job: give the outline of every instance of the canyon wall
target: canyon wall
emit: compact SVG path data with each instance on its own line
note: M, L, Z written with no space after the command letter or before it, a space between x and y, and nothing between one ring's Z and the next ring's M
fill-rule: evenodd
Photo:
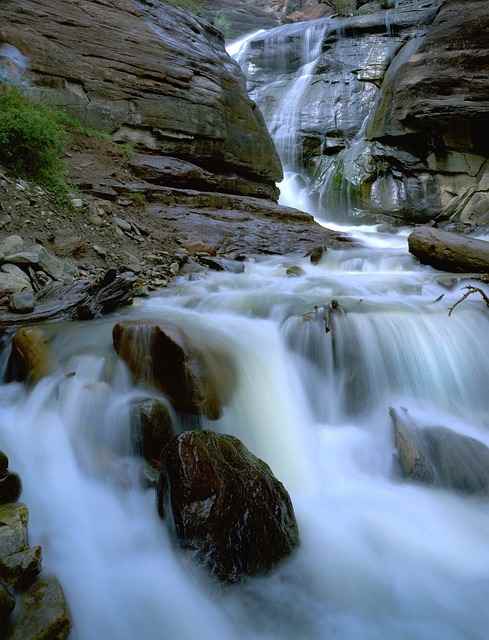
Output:
M247 76L250 93L262 110L287 168L302 174L313 208L329 219L388 219L396 221L420 222L436 218L482 223L489 222L487 188L489 151L486 132L488 123L489 83L486 71L489 53L489 17L485 0L472 0L462 3L456 0L399 0L389 9L382 8L386 3L370 2L355 9L355 14L284 26L255 38L239 58ZM311 60L311 42L319 38L320 42Z

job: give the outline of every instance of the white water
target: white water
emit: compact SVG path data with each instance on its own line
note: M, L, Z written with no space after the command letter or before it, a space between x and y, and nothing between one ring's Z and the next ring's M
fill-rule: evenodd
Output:
M489 366L486 356L489 319L480 302L469 302L449 319L446 308L460 294L448 291L436 281L444 276L418 267L405 250L405 239L362 230L363 237L375 239L368 248L330 252L316 268L303 259L275 258L247 265L245 274L215 274L204 280L185 282L131 312L131 316L172 319L179 322L199 344L218 344L234 359L239 373L236 391L216 429L237 435L258 455L265 459L290 491L301 527L302 544L298 552L272 575L228 590L220 589L172 547L165 529L157 517L152 490L144 490L139 483L139 462L131 455L127 403L138 394L111 353L110 336L113 320L54 328L54 348L60 359L59 371L28 394L16 384L0 388L0 448L7 451L24 480L24 499L31 509L31 542L44 545L46 569L59 575L67 594L75 623L74 640L187 638L286 639L374 639L397 638L423 640L485 638L489 615L485 603L489 594L489 510L484 502L438 490L400 483L393 474L393 451L387 407L407 406L422 422L443 424L472 435L489 444L487 427ZM326 335L321 320L315 321L313 309L335 298L347 312L335 316L334 331ZM287 278L284 270L291 264L301 264L307 273L303 278ZM434 302L444 292L446 299Z
M54 349L59 359L59 371L29 392L17 385L0 386L0 449L5 449L25 482L23 498L31 512L31 544L43 544L46 570L54 572L64 585L74 620L73 640L196 640L482 640L486 640L489 621L489 508L484 501L398 481L396 477L388 406L406 406L421 424L441 424L469 434L488 444L489 321L486 309L473 299L448 318L448 308L460 295L460 284L449 290L450 277L419 266L407 253L405 233L392 236L367 227L354 229L363 246L350 250L329 252L317 267L302 257L276 258L247 263L245 274L214 273L204 280L186 281L132 310L128 317L169 319L178 322L199 345L217 345L231 356L239 373L235 393L221 420L211 427L239 436L254 453L266 460L291 493L301 532L301 548L271 575L226 590L216 585L171 543L165 528L156 515L154 493L140 485L141 463L132 454L129 433L128 404L147 390L135 389L111 350L111 330L116 319L52 327ZM344 311L333 313L333 330L326 334L320 309L336 299ZM288 278L284 272L292 263L304 267L304 277ZM297 191L290 182L290 200L297 202Z

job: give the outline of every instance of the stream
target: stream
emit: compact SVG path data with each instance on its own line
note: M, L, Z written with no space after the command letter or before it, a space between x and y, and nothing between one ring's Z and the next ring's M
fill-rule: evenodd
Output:
M407 230L387 234L375 227L342 227L358 240L355 248L328 251L316 267L305 257L273 257L246 261L244 274L212 273L197 279L178 278L174 286L114 317L94 322L51 325L52 348L58 359L57 371L30 390L16 384L0 386L0 449L6 450L24 485L23 500L30 509L30 544L43 544L45 570L54 573L63 585L74 620L73 640L196 640L441 640L485 640L489 623L489 511L486 501L399 480L388 408L406 407L420 424L445 426L489 444L489 364L484 347L489 344L489 314L478 300L468 300L450 318L447 311L461 295L462 284L456 278L419 265L407 250ZM135 386L111 347L114 322L127 318L172 320L200 345L218 345L233 361L237 374L234 392L221 418L208 427L240 438L253 453L266 461L291 494L301 533L301 547L271 574L230 587L218 586L182 552L176 550L156 511L154 491L141 485L142 462L132 454L129 414L130 403L152 392ZM303 195L290 179L283 188L289 200L300 204ZM337 303L327 327L324 313L334 299ZM298 265L305 273L288 278L286 269ZM283 138L283 154L290 154L291 139Z

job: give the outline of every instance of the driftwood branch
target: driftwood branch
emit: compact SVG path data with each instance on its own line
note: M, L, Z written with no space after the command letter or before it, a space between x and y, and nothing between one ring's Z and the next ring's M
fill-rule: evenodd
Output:
M110 269L101 280L94 283L87 280L78 280L70 285L52 284L47 286L37 293L35 310L31 313L19 315L9 312L7 307L0 307L0 329L5 329L19 325L32 324L55 319L67 319L86 320L96 318L112 311L120 306L130 304L133 298L134 284L136 279L135 275L129 272L119 273L114 269Z
M489 298L485 292L481 288L470 285L464 288L466 292L449 310L449 316L451 316L455 309L472 295L476 294L480 295L488 308L489 308Z

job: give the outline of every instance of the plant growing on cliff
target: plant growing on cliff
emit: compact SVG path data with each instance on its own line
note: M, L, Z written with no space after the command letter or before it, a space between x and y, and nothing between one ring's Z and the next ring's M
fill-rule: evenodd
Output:
M0 162L17 174L34 180L59 195L66 193L65 170L62 158L68 138L65 128L61 122L57 112L49 107L32 102L15 87L5 87L0 89Z

